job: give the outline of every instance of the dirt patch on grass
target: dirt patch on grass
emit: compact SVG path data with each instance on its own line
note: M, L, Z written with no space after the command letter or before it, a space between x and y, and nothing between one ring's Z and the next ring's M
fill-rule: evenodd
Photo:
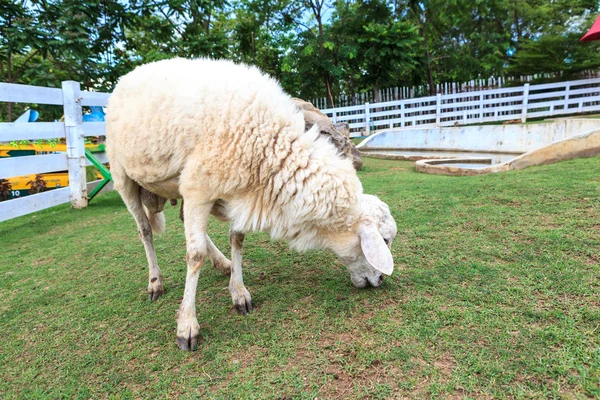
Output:
M289 368L293 368L307 374L320 373L325 382L318 390L318 398L329 399L366 398L388 392L392 398L427 398L429 388L434 379L437 384L446 384L450 381L457 363L452 354L446 353L428 362L418 356L409 360L383 358L366 361L364 354L376 354L375 349L381 345L382 355L400 343L392 342L383 344L372 341L362 327L355 327L353 330L326 334L312 340L305 341L296 349L294 357L289 360ZM454 398L462 398L465 394L459 391Z
M254 364L256 360L260 358L264 358L265 354L267 350L258 346L251 346L242 351L236 352L236 356L230 360L233 365L238 365L242 368L246 368Z
M370 365L359 371L350 371L337 364L332 364L324 370L325 377L327 381L319 390L319 398L330 399L343 399L358 396L362 398L370 398L369 393L375 394L378 390L377 386L387 386L392 392L396 393L400 390L398 383L407 380L407 376L398 366L386 364L380 360L373 360ZM423 389L425 385L415 385L415 389L420 392L425 393Z
M491 198L490 201L494 204L501 205L514 208L518 208L521 207L523 203L521 201L517 201L513 199L495 198Z
M442 376L449 378L452 374L453 371L456 366L456 362L454 358L449 354L444 354L442 357L434 361L433 362L433 366L438 369Z
M39 267L47 265L54 262L55 261L54 258L40 258L42 259L33 260L31 264L32 267Z

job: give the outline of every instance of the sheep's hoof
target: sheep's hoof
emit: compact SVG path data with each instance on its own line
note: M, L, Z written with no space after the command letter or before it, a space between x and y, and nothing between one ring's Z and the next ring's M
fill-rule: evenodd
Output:
M157 277L151 277L148 286L148 299L152 301L156 301L160 296L164 294L163 281L162 275Z
M253 311L251 296L248 290L242 285L230 285L229 289L232 297L233 304L236 309L240 314L245 316L249 312Z
M182 328L178 327L177 333L177 337L176 342L179 348L184 351L193 351L197 349L198 344L199 330L199 324L195 321L190 327L187 323ZM188 325L187 329L186 325Z
M155 301L161 296L164 294L164 290L162 289L160 290L159 290L148 292L148 299L151 301Z
M248 313L252 311L253 309L251 302L252 301L247 301L249 302L244 302L244 304L236 304L235 307L239 314L246 316L247 314Z
M191 336L187 336L185 337L177 337L176 341L179 348L184 351L194 351L197 349L198 341L198 336L193 337Z

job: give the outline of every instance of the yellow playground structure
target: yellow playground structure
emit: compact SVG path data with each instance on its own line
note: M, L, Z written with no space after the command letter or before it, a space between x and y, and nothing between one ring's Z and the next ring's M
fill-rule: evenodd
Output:
M6 179L0 179L0 201L29 195L38 192L69 186L68 171L54 171L49 173L10 177ZM66 153L67 149L63 139L54 140L18 140L7 143L0 143L0 158L28 156L61 153ZM95 157L92 153L104 152L104 145L96 142L97 138L87 138L85 145L86 158L95 166L93 179L105 179L88 195L91 200L111 179L109 170L101 163ZM91 112L83 115L84 122L99 122L104 121L104 111L102 107L91 106ZM33 123L38 119L39 113L34 110L26 110L14 123Z
M30 175L11 177L6 180L10 188L9 195L9 199L26 196L31 194L32 188L36 181L43 180L44 184L44 190L49 190L62 187L67 187L69 183L67 171L56 171L37 175ZM16 143L0 143L0 158L50 154L61 152L66 152L66 144L62 143L36 143L23 141ZM103 151L102 145L90 143L85 145L85 149L91 152ZM102 175L96 171L94 173L96 179L102 179Z

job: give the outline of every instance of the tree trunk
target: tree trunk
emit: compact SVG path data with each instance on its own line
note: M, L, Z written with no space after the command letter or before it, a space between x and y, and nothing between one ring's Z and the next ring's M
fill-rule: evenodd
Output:
M435 86L432 73L431 63L431 59L430 55L429 50L426 51L427 63L427 72L428 78L429 94L432 95L436 95L435 90Z
M315 0L314 4L312 0L309 3L314 16L317 21L318 27L318 31L319 53L320 57L324 57L323 36L322 12L322 8L324 1L319 4L319 0ZM330 103L332 108L334 108L335 104L332 93L329 73L326 70L323 77Z
M335 104L332 93L328 75L325 75L324 80L325 80L325 84L327 89L328 95L331 105L332 108L335 108Z
M427 11L423 10L419 7L415 7L419 11L418 15L414 8L413 11L417 18L419 26L419 35L423 41L425 47L426 61L427 75L429 94L432 95L436 94L435 91L435 85L433 79L431 64L431 55L429 47L427 43L426 37L424 29L424 25L427 21Z

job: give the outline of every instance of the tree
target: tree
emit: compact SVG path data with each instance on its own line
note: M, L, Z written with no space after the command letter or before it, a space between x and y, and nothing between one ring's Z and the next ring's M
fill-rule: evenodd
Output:
M578 41L582 34L562 32L562 33L547 34L537 39L523 39L520 44L519 49L512 61L509 71L515 75L541 74L546 73L553 74L556 80L569 79L584 71L600 68L600 47L597 43L582 44Z
M598 45L577 42L599 10L599 0L393 0L88 0L4 0L0 5L0 81L59 87L62 80L72 79L81 82L84 89L111 91L119 77L141 64L170 57L201 57L228 58L256 66L278 79L290 94L304 98L327 97L333 107L336 95L373 91L377 100L379 88L428 84L430 94L434 94L436 83L476 79L511 74L551 73L557 79L566 79L585 69L599 68ZM11 120L27 105L0 104L0 120ZM60 111L44 109L43 118L57 118Z
M232 58L252 65L256 65L264 71L283 81L285 75L295 67L295 63L286 58L286 55L295 44L296 36L294 29L301 13L301 6L293 0L278 0L274 1L254 0L237 0L233 5L235 12L235 18L228 21L232 33L231 54Z
M34 63L32 59L37 54L40 48L43 44L43 36L37 27L37 19L35 13L30 9L23 6L22 2L14 0L5 0L0 7L0 80L9 83L19 82L27 68ZM8 102L6 111L7 113L7 119L10 123L13 118L13 104Z
M544 7L543 18L539 10L533 14L532 22L528 25L537 26L536 31L531 32L531 28L524 30L515 46L515 53L507 70L512 75L525 75L551 73L556 80L569 79L586 70L596 69L600 67L600 46L596 43L580 43L579 40L593 23L596 15L589 12L590 7L598 8L598 1L585 1L565 2L561 0L554 3L549 3Z

